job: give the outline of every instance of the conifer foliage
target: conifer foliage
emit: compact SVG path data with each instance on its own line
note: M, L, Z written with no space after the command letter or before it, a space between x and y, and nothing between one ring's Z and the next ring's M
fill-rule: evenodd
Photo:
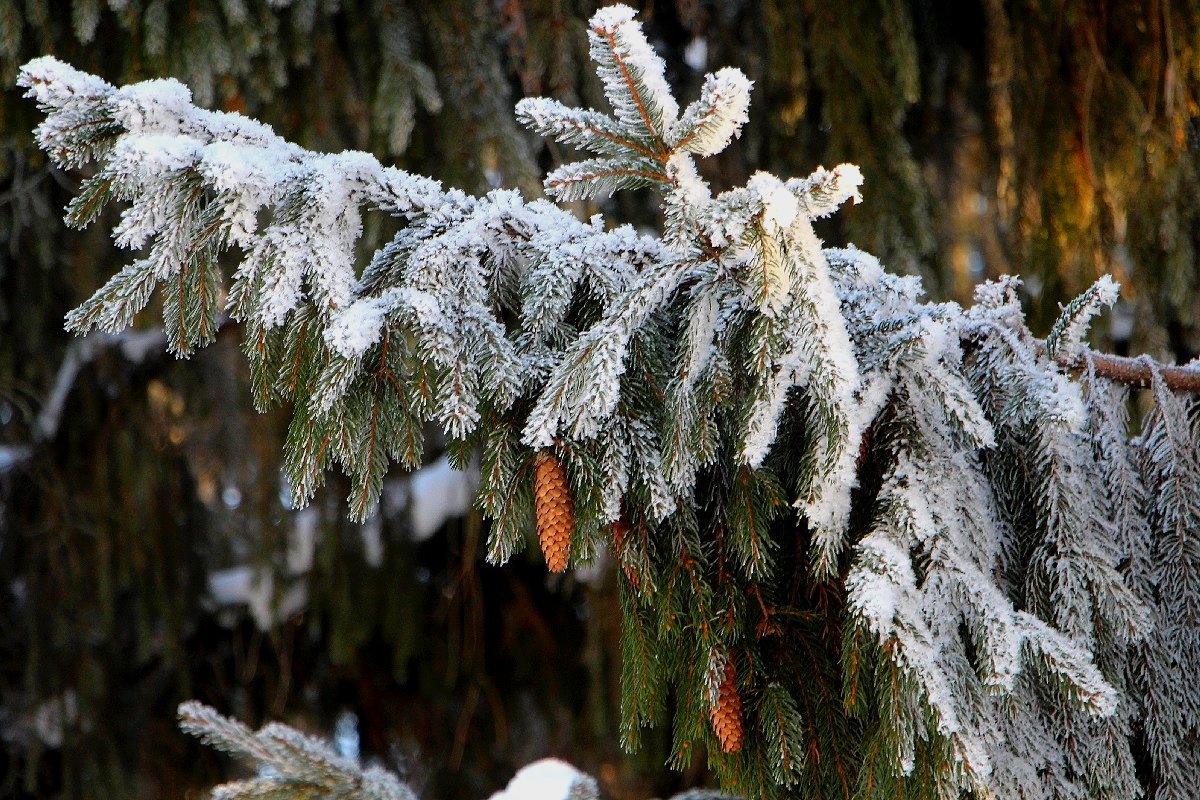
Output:
M611 548L621 573L624 745L637 748L644 728L671 724L675 767L704 751L723 788L748 797L1182 798L1198 783L1199 661L1200 415L1152 366L1154 404L1142 437L1129 438L1126 390L1082 344L1091 318L1116 299L1116 286L1104 280L1069 307L1048 341L1035 339L1024 322L1015 278L980 285L972 308L925 301L919 279L889 273L858 249L823 249L812 224L858 196L863 176L850 164L787 181L765 173L714 197L693 161L722 151L746 123L751 83L735 69L709 75L697 100L681 109L630 9L613 5L591 18L590 51L613 113L576 109L542 97L521 101L516 116L531 129L592 153L547 175L546 193L565 202L646 186L662 194L663 235L650 237L501 189L476 198L351 152L329 155L304 150L242 115L197 109L184 85L161 79L118 88L48 57L27 63L19 79L47 114L37 141L59 165L98 164L67 213L71 225L87 225L109 199L127 202L115 238L141 255L67 318L72 330L123 330L158 290L171 350L184 356L212 340L223 312L242 322L258 407L287 403L294 409L285 462L296 504L306 503L335 462L353 478L348 511L360 520L373 512L389 465L417 466L427 423L441 427L460 466L480 452L480 505L491 519L489 558L506 561L536 532L552 572ZM395 217L401 230L361 268L355 258L365 210ZM276 748L275 736L227 730L248 748ZM229 725L192 709L192 730ZM228 251L238 263L227 288L220 257Z
M214 793L214 800L249 800L253 798L325 797L354 797L363 800L416 800L416 795L392 774L378 767L361 768L355 761L337 753L324 742L277 723L270 724L255 733L237 721L223 717L207 706L194 702L181 704L179 711L181 728L216 748L256 761L264 773L253 779L225 784Z

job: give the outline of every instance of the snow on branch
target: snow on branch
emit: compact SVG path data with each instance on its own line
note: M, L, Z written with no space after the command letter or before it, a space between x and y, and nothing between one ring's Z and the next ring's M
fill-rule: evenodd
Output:
M535 353L519 353L505 330L503 303L496 305L490 291L512 300L527 265L571 257L547 244L563 231L586 231L594 269L589 277L599 294L613 296L657 246L625 233L594 230L547 203L524 204L514 192L500 192L478 199L389 167L362 153L322 154L306 151L275 136L269 127L237 115L197 109L183 85L161 79L118 89L47 57L29 62L19 80L49 114L38 130L39 142L64 164L99 159L100 171L85 187L86 206L71 218L86 224L110 198L130 201L115 232L119 245L149 250L67 318L74 331L123 329L160 286L170 349L183 355L215 336L222 279L216 256L232 245L245 253L228 293L230 314L246 322L258 405L289 399L313 386L311 412L291 445L305 450L292 475L303 505L328 459L339 460L356 479L354 514L371 512L388 462L420 458L412 436L423 421L438 421L454 437L469 437L488 407L503 411L516 399ZM355 257L364 206L405 218L408 226L359 273ZM322 342L334 358L302 383L296 366L323 352ZM350 402L354 386L374 382L375 399L363 405ZM419 393L405 390L399 376L412 374L418 363L425 365ZM323 430L335 423L343 429L334 448L310 439L331 439ZM348 417L363 422L369 433L364 440L343 427ZM404 402L402 411L384 400L391 395Z
M725 149L747 121L751 83L738 69L726 68L706 77L700 96L680 117L678 104L664 78L665 64L647 42L631 8L617 4L596 12L589 27L590 53L615 116L593 110L573 109L549 98L525 98L516 105L517 120L539 133L600 155L596 158L569 163L552 171L543 182L548 194L566 201L608 196L619 190L658 185L695 194L699 183L688 155L711 156Z
M258 777L224 784L213 791L213 800L246 800L270 796L311 796L352 798L356 800L416 800L416 794L389 772L377 766L362 767L354 761L338 754L325 742L303 734L286 725L272 723L255 732L237 721L222 716L213 709L193 700L179 705L180 727L213 747L250 761L261 769Z
M626 742L663 718L667 692L675 699L674 764L704 746L725 785L767 796L823 769L819 759L797 760L795 734L819 727L864 732L845 764L862 763L858 781L890 796L919 785L940 796L1084 797L1091 786L1136 786L1129 730L1152 705L1180 707L1188 718L1152 731L1159 781L1182 787L1200 704L1200 679L1179 681L1154 632L1167 623L1193 643L1195 497L1200 495L1196 407L1174 391L1200 391L1200 370L1092 353L1082 345L1090 321L1116 298L1116 284L1104 279L1070 305L1046 342L1032 336L1018 302L1016 278L984 283L970 308L925 300L919 278L891 274L862 250L824 248L812 223L861 198L862 172L849 163L787 180L763 172L714 197L692 159L721 151L746 124L750 82L734 69L715 72L683 114L631 9L612 5L592 17L588 39L612 114L533 97L516 107L523 124L595 156L560 166L545 179L547 195L569 201L647 185L662 192L663 233L645 236L501 189L476 198L354 153L314 154L248 118L195 108L184 86L166 79L117 88L48 57L27 63L18 79L47 114L37 141L61 166L98 165L67 212L70 224L87 225L111 199L127 204L114 236L140 255L67 318L71 329L121 331L160 289L168 347L182 356L213 338L222 310L221 253L240 250L227 307L244 325L256 405L292 404L284 467L300 508L336 463L352 477L349 510L359 520L373 513L391 465L421 466L429 424L443 432L450 447L436 474L468 466L479 449L478 504L492 520L488 557L501 562L521 550L546 514L570 528L565 555L578 565L605 545L620 565ZM406 790L277 728L253 733L200 707L185 706L185 725L302 783L407 798ZM819 688L791 657L763 657L761 640L814 613L804 603L837 594L828 622L846 632L840 678L849 688L828 707L834 724L802 718ZM1130 440L1116 382L1155 388L1146 436ZM400 223L395 238L360 264L363 213L388 213ZM572 796L587 783L556 767L530 772L532 782ZM1154 537L1173 543L1164 576L1141 575ZM715 714L705 668L720 653L722 713ZM552 487L537 464L555 463ZM242 794L273 788L251 781Z
M248 761L259 769L255 778L222 784L212 791L213 800L250 800L267 797L318 797L348 800L417 800L417 795L393 774L378 766L363 767L356 760L337 753L331 744L279 723L268 724L256 732L236 720L222 716L212 708L196 701L186 701L177 708L181 729L213 747ZM488 800L600 800L601 795L595 779L559 758L544 758L526 765L516 772L505 788L492 794ZM674 796L669 800L737 800L733 797L702 789L694 789Z
M690 104L668 134L667 143L673 150L680 150L702 156L711 156L724 150L733 138L737 137L747 121L752 82L740 71L732 68L725 68L706 76L699 99Z
M618 120L626 127L639 130L661 146L665 135L677 121L679 113L678 105L664 77L665 63L649 45L632 9L621 4L599 10L592 18L589 29L590 53L596 65L606 96L613 107Z
M1057 359L1079 355L1084 345L1083 341L1094 318L1117 301L1120 287L1110 276L1104 275L1086 291L1078 297L1071 301L1053 327L1046 340L1047 351L1052 358Z

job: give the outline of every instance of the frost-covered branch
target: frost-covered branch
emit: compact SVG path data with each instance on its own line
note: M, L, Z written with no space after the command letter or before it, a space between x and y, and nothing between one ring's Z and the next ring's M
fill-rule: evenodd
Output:
M222 784L212 791L212 800L255 800L266 797L293 798L304 797L337 798L344 800L416 800L416 794L393 774L377 766L362 767L357 761L339 754L325 741L303 734L287 725L272 722L256 732L196 701L180 704L178 712L182 729L216 748L248 761L258 768L258 777ZM601 796L595 779L566 762L555 758L545 758L529 764L519 770L505 788L492 794L489 800L600 800ZM731 796L700 789L694 789L673 796L670 800L737 800Z
M1147 356L1132 358L1101 353L1087 349L1083 343L1092 319L1116 302L1119 295L1119 285L1109 276L1102 276L1092 287L1068 304L1046 339L1045 348L1051 358L1076 374L1089 370L1104 378L1140 388L1150 388L1158 379L1173 391L1200 392L1200 368L1193 366L1169 366L1156 363Z
M869 253L823 247L812 223L861 198L862 174L848 163L790 180L764 173L714 196L693 160L722 150L746 123L750 82L733 69L714 73L683 113L631 9L613 5L592 17L588 40L611 111L572 109L541 97L522 101L516 112L525 125L596 156L560 166L545 179L549 196L573 200L645 185L662 192L663 233L650 237L501 189L475 198L356 153L320 154L297 147L251 119L197 109L180 83L156 80L119 89L47 57L26 64L19 80L47 113L37 139L60 165L99 164L67 215L71 224L87 224L110 198L129 203L115 231L118 243L144 252L68 318L73 329L123 329L159 288L169 346L182 355L212 338L222 293L221 253L234 251L228 313L244 322L256 404L292 406L284 469L302 506L335 462L353 478L348 507L359 520L372 514L391 464L419 467L427 424L439 426L450 442L447 465L463 467L479 452L479 504L491 521L488 557L506 561L537 531L557 570L608 546L620 568L624 744L673 713L671 763L684 766L701 747L724 786L755 796L779 797L808 780L815 796L893 796L1041 798L1136 795L1135 725L1151 743L1155 785L1187 786L1200 716L1200 679L1192 676L1200 594L1197 580L1200 413L1173 390L1200 388L1194 369L1089 353L1083 343L1090 321L1115 299L1116 285L1105 279L1068 306L1047 341L1029 332L1012 278L980 285L971 308L926 300L919 279L890 274ZM1153 386L1156 402L1143 438L1134 439L1120 410L1121 382ZM363 213L390 214L400 228L392 241L359 263ZM228 730L245 748L268 746L241 728ZM1192 649L1173 656L1163 629ZM1150 551L1165 567L1147 576Z
M417 800L416 794L389 772L377 766L362 767L354 761L338 754L325 742L303 734L286 725L271 722L256 733L237 721L222 716L213 709L193 700L179 705L180 728L216 748L253 762L259 769L258 777L221 785L212 792L213 800L248 800L266 797L338 797L350 800Z

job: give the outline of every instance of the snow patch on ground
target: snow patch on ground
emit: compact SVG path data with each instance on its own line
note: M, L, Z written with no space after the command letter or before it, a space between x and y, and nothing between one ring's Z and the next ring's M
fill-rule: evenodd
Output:
M520 769L509 783L506 789L491 796L490 800L565 800L574 796L590 796L575 789L577 785L594 786L594 781L588 776L566 762L556 758L547 758L532 763Z

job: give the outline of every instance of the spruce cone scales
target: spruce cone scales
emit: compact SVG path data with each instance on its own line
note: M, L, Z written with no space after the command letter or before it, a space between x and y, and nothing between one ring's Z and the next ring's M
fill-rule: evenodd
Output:
M717 700L710 713L713 729L721 745L723 752L732 754L741 751L744 737L744 729L741 698L736 685L736 672L732 660L726 663L724 670L724 679L719 688Z
M540 545L549 570L556 573L565 571L568 563L575 518L573 501L564 467L550 451L544 450L538 454L535 466L535 481L534 490L536 525Z

